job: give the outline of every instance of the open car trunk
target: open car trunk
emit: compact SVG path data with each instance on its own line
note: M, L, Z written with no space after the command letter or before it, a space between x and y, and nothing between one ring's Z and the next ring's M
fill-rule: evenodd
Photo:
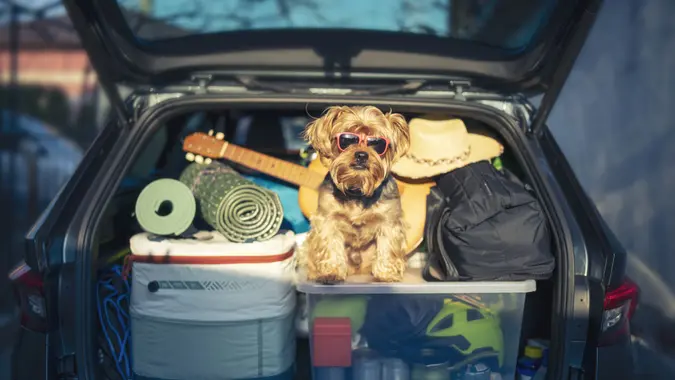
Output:
M500 159L505 167L534 189L550 222L557 272L566 273L571 255L560 242L564 241L550 198L545 192L538 171L523 142L524 134L509 116L485 105L431 100L417 102L350 98L337 99L297 98L290 96L260 99L243 97L231 98L210 96L200 97L195 96L165 101L142 114L135 127L136 138L132 138L129 146L121 147L125 157L117 157L111 170L111 179L102 191L99 204L90 208L91 212L83 222L82 247L79 277L82 281L81 302L77 307L80 320L84 322L79 331L78 359L87 361L89 372L81 378L95 379L115 378L114 348L128 343L128 334L115 338L104 311L98 308L101 274L116 265L121 268L129 251L129 239L141 230L134 216L136 199L146 184L158 178L177 178L187 164L181 143L189 133L213 130L224 133L225 139L233 143L292 162L301 163L300 150L305 146L298 135L312 115L317 118L325 106L335 104L371 104L402 113L407 119L428 112L441 112L464 121L469 131L476 127L488 128L498 136L505 150ZM566 288L566 276L554 275L553 280L537 281L537 292L527 295L520 344L531 337L552 340L550 372L555 371L556 339L559 311L558 302ZM307 339L300 336L297 341L296 379L310 379L310 351ZM255 176L255 171L234 165L242 174ZM294 228L293 223L286 221L285 228ZM236 347L222 347L223 350L236 350ZM115 324L115 329L129 328Z

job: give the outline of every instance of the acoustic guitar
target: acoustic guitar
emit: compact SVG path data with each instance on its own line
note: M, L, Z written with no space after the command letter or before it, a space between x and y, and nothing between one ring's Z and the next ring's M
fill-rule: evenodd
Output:
M193 133L186 137L183 144L183 150L187 152L186 158L191 161L208 164L213 159L225 159L247 167L295 185L299 186L298 200L301 211L306 217L310 217L316 210L318 206L318 190L329 170L317 159L312 160L307 168L303 166L269 156L225 141L222 132L213 137L213 130L208 134L200 132ZM426 213L426 199L431 187L436 183L432 181L424 181L404 180L396 178L400 194L404 218L408 228L406 234L408 252L412 252L421 242L423 238Z

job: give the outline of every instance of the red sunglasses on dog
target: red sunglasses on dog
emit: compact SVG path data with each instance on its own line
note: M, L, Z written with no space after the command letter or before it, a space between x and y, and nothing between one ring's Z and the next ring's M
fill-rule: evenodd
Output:
M345 150L350 146L355 145L361 145L365 140L365 145L373 149L377 154L381 156L385 154L389 146L389 140L386 138L378 136L370 136L348 132L343 132L335 135L337 146L340 151L341 152Z

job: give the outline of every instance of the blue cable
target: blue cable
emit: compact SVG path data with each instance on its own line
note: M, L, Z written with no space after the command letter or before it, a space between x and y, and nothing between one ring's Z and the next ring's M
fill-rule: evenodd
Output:
M106 282L104 285L107 289L112 290L113 294L108 295L103 301L105 318L108 326L111 327L111 330L120 348L120 352L115 356L116 366L120 363L124 366L123 374L130 374L128 359L126 355L126 345L129 333L125 323L125 319L121 317L118 307L120 305L113 299L118 295L117 290ZM121 327L124 338L120 336L120 332L115 329L111 322L111 317L108 310L110 310L109 306L115 309L115 313L117 317L117 320ZM114 347L112 347L109 336L106 331L107 339L112 352L114 353Z
M124 281L125 291L124 295L128 305L130 305L131 286L131 282L128 278ZM120 278L125 278L124 273L124 267L121 265L117 265L112 268L116 274L120 276ZM132 320L129 314L125 312L125 308L121 307L119 309L126 317L128 322ZM132 348L130 344L127 351L128 358L132 358ZM130 328L126 328L127 334L128 339L131 339L131 333ZM128 359L128 362L131 363L131 359ZM118 299L119 302L122 298Z
M98 311L99 321L102 327L103 333L108 345L108 348L115 357L113 358L115 363L116 369L118 373L122 378L127 379L125 372L123 371L118 362L115 354L116 350L111 340L106 327L107 326L104 320L104 314L102 310L102 303L100 299L100 289L96 289L98 290L96 295L97 299L97 307ZM99 288L103 285L103 287L108 288L105 283L99 282Z
M121 327L123 332L123 337L119 338L119 334L116 330L115 332L120 343L121 351L117 361L123 363L125 367L125 372L130 379L131 375L130 361L128 357L126 348L130 337L130 330L128 326L128 322L129 320L128 315L120 303L123 299L128 299L130 288L127 281L124 281L125 289L126 291L120 295L117 291L108 297L108 302L113 304L116 312L117 320ZM117 276L122 276L122 268L116 265L113 269ZM107 307L106 309L106 315L108 319L110 319L107 313ZM116 297L115 301L112 300Z
M108 329L112 327L112 332L117 341L119 347L123 350L124 347L121 344L121 340L117 332L114 327L110 326L110 319L108 313L109 297L105 297L102 303L103 308L103 312L100 317L102 323L104 335L108 343L108 347L115 358L113 358L118 372L124 379L125 377L126 371L121 368L120 363L123 358L118 355L116 349L111 340ZM105 288L110 290L108 284L103 284Z
M103 333L109 349L113 356L117 373L124 379L131 379L131 369L130 356L127 351L127 347L130 339L129 315L124 309L122 302L129 299L130 286L128 280L124 280L124 292L120 293L118 289L112 285L112 279L98 280L96 297L99 320L102 327ZM121 266L115 266L110 269L114 275L122 279L122 270ZM111 322L110 307L115 310L114 317L119 325L120 330ZM100 292L103 288L110 293L101 300ZM113 339L118 343L119 353L113 343Z
M123 340L118 331L113 328L111 330L114 334L118 344L120 348L119 356L115 357L116 362L121 362L123 357L125 353L123 342ZM108 304L112 304L113 307L115 307L115 303L109 298L111 297L107 297L103 302L104 306L108 306ZM104 310L106 318L106 323L107 321L110 327L110 317L108 313L108 307L105 307Z

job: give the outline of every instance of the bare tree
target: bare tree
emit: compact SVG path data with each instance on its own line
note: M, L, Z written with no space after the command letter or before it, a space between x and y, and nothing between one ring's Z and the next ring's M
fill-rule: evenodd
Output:
M174 9L166 15L154 8L158 4L151 0L119 0L124 9L144 13L148 18L140 19L135 25L131 25L133 30L140 30L151 19L179 26L191 30L197 30L201 32L213 32L227 30L253 29L267 27L291 27L295 25L293 17L298 11L310 11L313 17L321 22L326 21L316 0L237 0L216 3L209 0L189 0L171 3Z
M449 1L445 0L400 0L397 15L396 23L399 31L435 35L444 35L448 34L446 22L436 23L430 22L431 16L439 13L444 14L448 14Z

